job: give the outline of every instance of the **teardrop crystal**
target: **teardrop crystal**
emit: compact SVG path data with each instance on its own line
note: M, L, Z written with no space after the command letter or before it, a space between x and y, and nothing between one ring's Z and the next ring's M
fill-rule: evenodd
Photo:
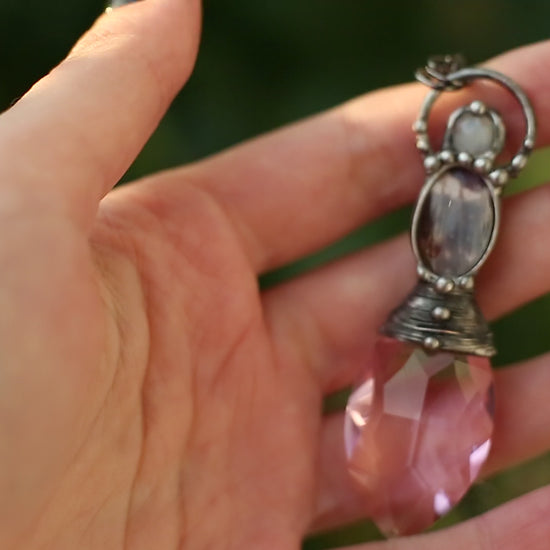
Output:
M418 346L383 337L377 343L372 363L351 395L346 409L345 440L349 471L363 494L367 513L387 536L412 534L422 531L447 512L462 498L478 475L489 453L493 428L493 381L489 359L443 352L429 354Z

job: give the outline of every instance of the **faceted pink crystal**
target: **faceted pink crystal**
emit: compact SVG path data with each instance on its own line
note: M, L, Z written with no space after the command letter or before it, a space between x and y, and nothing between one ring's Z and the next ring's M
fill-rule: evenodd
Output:
M384 337L376 345L373 361L363 379L350 396L346 410L345 439L349 470L365 497L366 512L387 536L411 534L422 531L447 512L462 498L478 475L489 453L493 428L493 381L489 359L443 352L428 353L420 347Z

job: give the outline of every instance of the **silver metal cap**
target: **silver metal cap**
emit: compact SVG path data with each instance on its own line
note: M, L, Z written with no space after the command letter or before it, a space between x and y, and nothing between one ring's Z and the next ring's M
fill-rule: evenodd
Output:
M431 350L437 349L470 355L491 356L496 353L490 329L478 306L472 289L456 287L445 293L438 292L434 285L421 280L400 307L395 309L381 328L381 333L401 340L419 344Z

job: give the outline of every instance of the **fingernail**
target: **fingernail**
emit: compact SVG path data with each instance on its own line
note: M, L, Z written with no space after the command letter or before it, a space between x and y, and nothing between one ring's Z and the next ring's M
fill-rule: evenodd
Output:
M116 8L120 7L124 5L136 2L141 0L111 0L113 1L109 2L108 6L106 9L107 12L109 12Z

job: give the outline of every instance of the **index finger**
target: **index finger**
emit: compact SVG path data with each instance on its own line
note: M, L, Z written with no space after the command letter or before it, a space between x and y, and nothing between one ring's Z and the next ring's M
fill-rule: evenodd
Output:
M374 92L307 120L245 144L169 176L177 182L178 178L195 180L217 200L239 230L248 255L255 268L260 272L278 267L329 244L360 225L414 200L424 181L425 175L411 128L427 90L424 86L412 84ZM524 89L532 101L540 122L550 117L550 103L547 98L550 81L550 72L540 70L550 59L550 41L518 49L489 62L489 66L510 76ZM511 143L520 141L524 130L521 110L507 94L494 94L489 96L504 117ZM441 114L448 113L448 107L472 98L471 93L457 97L449 93L451 105L436 109L435 126L442 126ZM537 146L547 145L550 139L550 126L541 124ZM177 217L178 185L174 185L170 200Z

